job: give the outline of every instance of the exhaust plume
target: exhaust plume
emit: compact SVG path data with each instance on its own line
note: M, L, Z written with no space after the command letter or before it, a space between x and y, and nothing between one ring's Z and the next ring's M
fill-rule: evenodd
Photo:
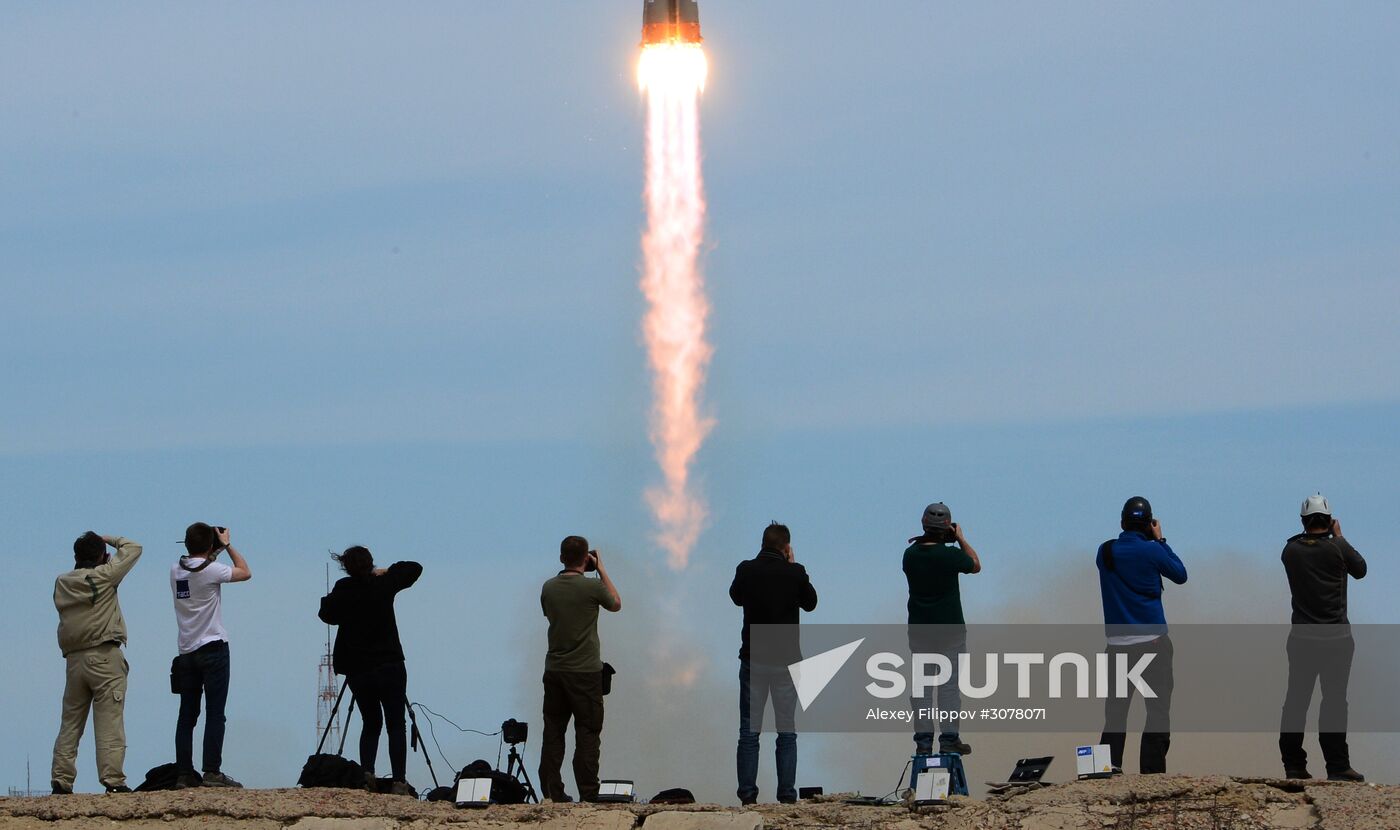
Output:
M696 44L665 43L645 46L641 55L637 78L647 106L645 200L648 223L642 240L643 268L641 287L649 305L642 327L654 383L650 436L664 481L645 494L657 524L657 540L666 551L672 569L683 569L705 523L708 508L690 482L691 463L715 421L701 413L701 395L712 350L704 335L709 308L698 263L705 216L699 133L699 99L707 76L707 59L702 49Z

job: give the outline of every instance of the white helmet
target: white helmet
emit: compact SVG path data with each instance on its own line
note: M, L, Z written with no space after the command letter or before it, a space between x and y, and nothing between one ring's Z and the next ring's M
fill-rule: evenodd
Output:
M1302 517L1319 514L1331 516L1330 507L1326 498L1319 493L1306 498L1301 506L1300 515Z

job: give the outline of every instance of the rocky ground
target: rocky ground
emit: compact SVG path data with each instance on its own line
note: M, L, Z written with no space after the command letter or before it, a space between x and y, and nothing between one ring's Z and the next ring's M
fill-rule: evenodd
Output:
M684 807L556 805L495 807L474 810L348 790L203 790L107 796L101 795L0 799L0 830L190 830L194 828L245 830L494 830L530 824L529 830L642 830L732 830L817 830L840 827L887 830L1129 830L1225 828L1348 830L1400 829L1400 787L1317 783L1305 787L1291 781L1174 776L1126 777L1057 785L980 800L955 798L950 805L924 808L850 806L833 796L792 806L770 805L741 810L702 804Z

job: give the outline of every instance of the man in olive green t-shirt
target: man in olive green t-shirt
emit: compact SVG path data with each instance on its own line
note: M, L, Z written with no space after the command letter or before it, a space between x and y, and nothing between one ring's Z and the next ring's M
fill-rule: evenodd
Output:
M952 670L946 681L937 688L937 707L930 696L911 701L916 711L930 714L934 707L941 712L957 712L961 707L958 673L958 656L966 650L966 629L959 588L959 575L980 573L981 563L977 553L967 541L960 526L952 521L948 507L941 502L927 506L922 518L923 534L911 539L903 557L903 568L909 587L908 614L910 648L914 654L939 654L949 660ZM961 740L957 715L950 717L917 717L914 738L917 754L930 754L933 750L934 729L938 729L939 751L970 755L971 747Z
M575 723L575 747L573 769L581 800L596 801L599 789L599 763L604 712L603 695L603 665L597 626L599 607L615 613L621 609L621 599L598 555L583 537L569 536L560 545L560 560L565 569L544 583L541 593L542 611L549 622L548 649L545 662L543 715L544 727L539 774L543 797L557 802L568 801L561 776L565 736L570 719ZM596 569L599 579L587 578L585 572Z

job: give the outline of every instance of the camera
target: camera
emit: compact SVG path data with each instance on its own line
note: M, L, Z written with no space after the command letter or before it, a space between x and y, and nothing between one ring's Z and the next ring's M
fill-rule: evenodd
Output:
M591 572L595 572L597 569L597 558L598 554L596 550L592 550L588 552L590 557L586 560L584 569L586 573Z
M526 742L528 735L528 723L522 723L512 718L503 722L501 729L502 739L506 744L514 745Z

